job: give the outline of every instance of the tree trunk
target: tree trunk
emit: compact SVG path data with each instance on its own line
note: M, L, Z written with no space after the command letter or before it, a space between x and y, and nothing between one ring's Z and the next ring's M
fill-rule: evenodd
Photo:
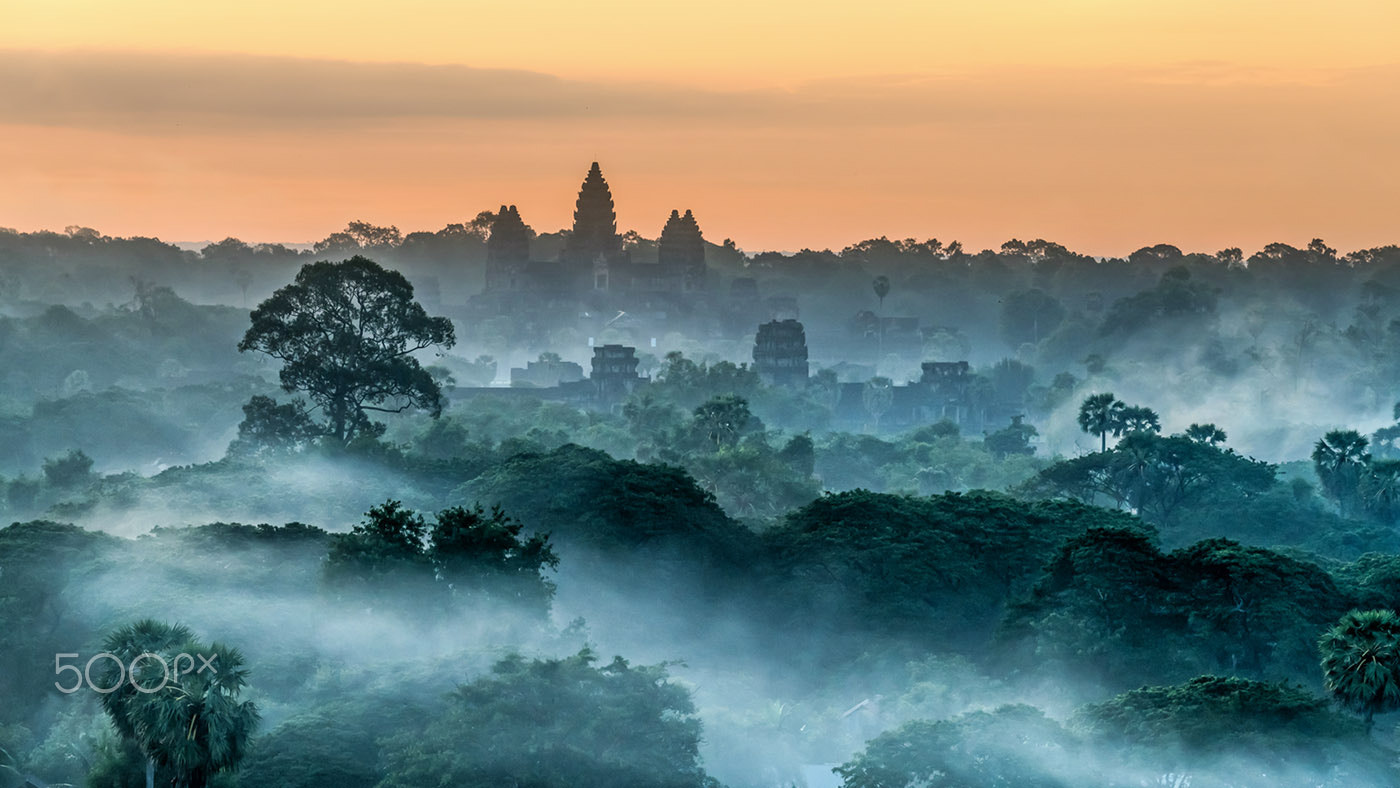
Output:
M146 788L154 788L154 780L155 764L153 758L147 757L145 779Z

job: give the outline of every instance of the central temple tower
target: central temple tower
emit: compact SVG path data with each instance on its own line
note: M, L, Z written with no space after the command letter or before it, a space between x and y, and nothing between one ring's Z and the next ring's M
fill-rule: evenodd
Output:
M594 162L581 186L577 200L573 226L562 256L563 262L581 272L591 266L595 275L595 287L606 289L607 264L620 259L622 251L622 241L618 233L613 199L598 163ZM605 278L600 284L596 279L599 275Z

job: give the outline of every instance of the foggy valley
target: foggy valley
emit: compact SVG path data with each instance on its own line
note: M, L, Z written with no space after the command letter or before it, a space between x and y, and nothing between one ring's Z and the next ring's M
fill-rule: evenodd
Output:
M88 229L0 233L0 504L0 709L0 785L337 786L846 786L1375 786L1400 784L1394 714L1400 702L1400 246L1337 251L1323 241L1204 252L1150 244L1123 258L1094 257L1039 239L974 252L955 241L873 238L838 250L746 251L682 205L650 226L621 232L613 207L627 196L595 163L581 182L571 228L540 232L511 204L429 232L355 221L305 249L231 238L193 248Z

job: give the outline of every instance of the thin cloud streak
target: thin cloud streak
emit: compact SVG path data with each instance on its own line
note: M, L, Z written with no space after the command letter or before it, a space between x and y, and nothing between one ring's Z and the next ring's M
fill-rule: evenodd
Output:
M404 63L371 63L230 54L184 54L83 51L48 52L0 49L0 123L156 132L178 125L185 134L238 127L276 129L371 127L427 120L540 120L614 119L635 122L686 120L699 123L816 124L829 127L999 122L1053 118L1104 119L1151 111L1178 112L1214 106L1256 112L1286 112L1297 107L1380 112L1400 98L1400 67L1298 72L1237 68L1217 63L1186 64L1169 69L1009 69L935 75L899 75L810 82L789 90L709 91L657 83L580 81L537 72Z

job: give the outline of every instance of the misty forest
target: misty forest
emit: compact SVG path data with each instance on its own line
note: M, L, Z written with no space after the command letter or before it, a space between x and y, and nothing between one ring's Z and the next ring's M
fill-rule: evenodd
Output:
M179 245L76 227L0 234L0 516L0 786L695 788L1400 786L1400 360L1400 246L1340 251L1322 241L1191 252L1160 243L1120 259L1092 257L1041 239L974 252L955 241L873 238L836 250L746 252L683 206L634 231L618 228L613 202L628 195L594 163L575 196L572 227L544 232L509 204L430 232L357 221L311 245L236 240Z

